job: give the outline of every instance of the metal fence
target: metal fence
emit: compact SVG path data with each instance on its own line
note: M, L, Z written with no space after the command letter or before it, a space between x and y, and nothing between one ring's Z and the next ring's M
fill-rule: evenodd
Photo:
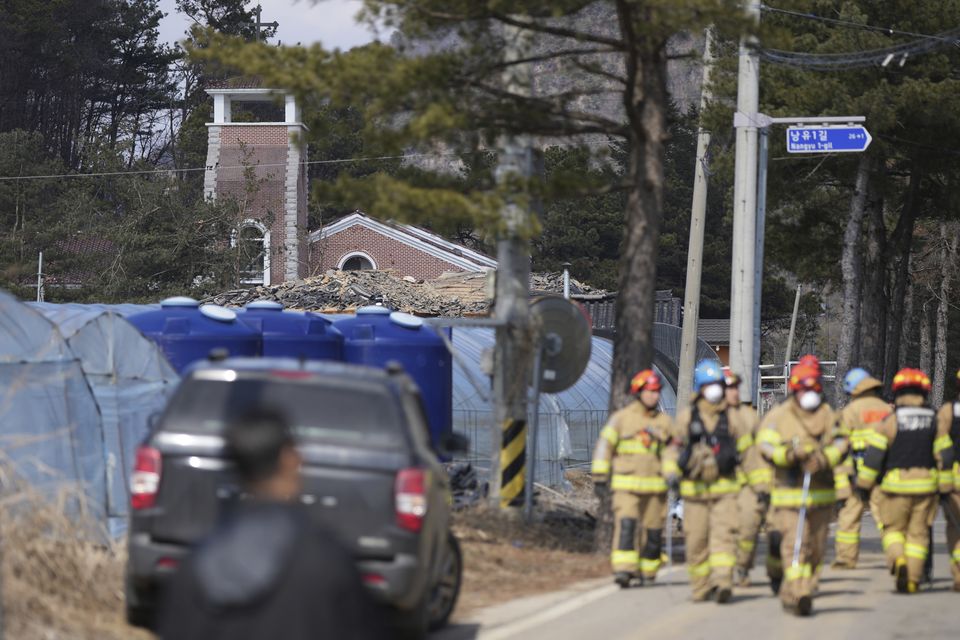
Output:
M793 367L799 362L791 360L786 367L781 364L759 365L760 381L757 391L757 408L760 415L764 414L785 398L787 394L786 384ZM829 383L836 381L837 373L837 363L833 361L820 361L824 386L824 394L827 402L835 405L834 385Z
M607 412L599 410L561 410L557 412L541 411L539 421L538 458L536 466L536 481L547 486L562 486L564 482L564 471L569 468L584 468L589 466L593 447L606 420ZM482 474L489 472L491 456L491 431L494 419L492 411L480 410L454 410L453 415L453 427L455 431L468 437L470 441L469 453L458 459L472 463Z

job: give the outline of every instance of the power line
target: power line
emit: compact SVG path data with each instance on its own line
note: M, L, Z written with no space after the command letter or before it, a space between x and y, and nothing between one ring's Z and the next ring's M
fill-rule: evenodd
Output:
M18 176L0 176L0 182L28 180L59 179L89 178L98 177L116 177L140 175L165 174L185 172L194 172L210 170L222 171L227 170L240 170L264 168L286 167L287 163L259 163L239 166L194 167L161 169L81 173L45 174ZM403 160L421 158L439 158L466 155L473 155L477 153L493 153L491 150L463 154L452 152L441 153L437 152L395 155L373 156L355 158L302 161L300 165L328 165L384 161L389 160ZM545 145L549 147L586 147L611 145L616 143L610 140L599 140L579 143Z
M125 176L193 172L211 170L241 170L264 167L264 168L287 167L287 163L259 163L247 165L222 167L195 167L145 170L103 172L51 174L20 176L0 176L0 181L36 180L45 179L60 179ZM386 156L378 156L347 159L317 160L300 162L304 165L324 165L379 161L398 159L408 159L424 157L442 157L456 155L456 153L423 153Z
M908 58L928 53L948 45L960 46L960 26L947 31L933 35L882 27L767 6L760 4L762 10L832 24L891 35L902 35L917 38L913 41L876 49L850 52L832 53L808 53L769 49L761 49L760 54L764 59L775 64L813 70L832 71L854 69L878 66L885 67L897 58L901 67Z
M836 18L831 18L810 13L783 9L763 4L760 4L761 11L786 15L854 28L867 31L882 33L886 35L900 35L912 37L947 41L951 44L955 44L955 40L945 38L941 35L933 35L895 29L888 27L882 27Z

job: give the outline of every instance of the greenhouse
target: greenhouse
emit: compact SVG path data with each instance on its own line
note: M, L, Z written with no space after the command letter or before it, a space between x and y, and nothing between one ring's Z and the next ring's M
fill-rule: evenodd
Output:
M9 294L0 291L0 450L4 458L7 489L28 486L49 498L60 499L64 492L87 497L83 500L70 500L69 510L88 510L98 521L103 518L106 501L106 472L101 417L96 400L84 374L81 363L55 325L36 310L25 305Z
M151 415L162 410L179 377L154 343L146 338L110 306L33 303L28 303L56 326L79 363L99 409L103 451L103 464L105 476L105 508L109 530L114 537L125 531L129 500L128 475L134 464L136 448L146 435Z
M557 394L540 394L539 430L536 480L547 485L563 485L563 470L567 468L588 468L594 444L607 418L613 355L613 341L593 336L590 360L581 378L571 388ZM484 352L494 347L494 333L493 329L457 327L453 332L454 357L453 429L467 436L471 443L470 461L480 468L489 468L490 453L490 430L493 424L493 411L489 378L480 368ZM680 328L656 323L654 330L654 367L664 379L665 383L661 398L661 410L672 415L676 412L677 361L679 356ZM702 341L697 342L697 359L718 359L712 349Z

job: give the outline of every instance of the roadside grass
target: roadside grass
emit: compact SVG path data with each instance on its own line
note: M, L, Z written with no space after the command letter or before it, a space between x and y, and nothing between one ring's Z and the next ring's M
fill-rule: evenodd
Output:
M123 572L125 561L125 545L120 542L111 542L105 531L87 514L82 492L74 488L61 489L53 500L27 488L11 489L5 482L6 490L0 500L0 552L2 556L2 620L5 637L21 640L148 640L152 635L127 626L124 619Z
M464 577L460 600L453 618L462 620L478 609L520 597L557 590L574 583L610 574L608 557L594 551L594 520L590 512L595 510L596 502L592 495L592 483L583 480L578 473L568 473L568 479L573 487L572 494L559 494L542 488L538 492L538 506L533 523L527 524L520 518L482 504L456 513L454 517L454 531L462 545L464 557Z

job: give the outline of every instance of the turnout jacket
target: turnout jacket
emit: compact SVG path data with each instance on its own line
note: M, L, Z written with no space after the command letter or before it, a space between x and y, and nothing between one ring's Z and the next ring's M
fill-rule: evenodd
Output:
M960 398L956 401L947 403L942 406L937 414L937 425L938 433L949 432L952 443L952 478L955 491L960 492ZM950 484L946 481L951 471L951 467L945 460L941 474L941 484Z
M691 457L691 450L698 442L711 447L714 456L718 463L718 477L712 482L690 477L690 469L681 469L683 474L680 485L680 494L685 500L704 501L720 495L738 492L741 486L736 474L737 468L753 445L753 437L748 415L741 411L729 408L725 400L712 404L697 395L691 407L683 410L678 416L673 429L673 445L681 462ZM705 435L698 438L691 428L696 416ZM732 456L733 465L728 463Z
M611 415L601 432L595 447L591 468L595 482L609 482L612 491L627 491L640 494L665 494L667 490L666 476L678 473L674 454L667 449L673 420L667 415L657 410L647 409L639 400L635 400L624 408Z
M854 389L851 402L839 412L839 423L842 430L849 434L850 442L850 453L841 465L835 469L835 483L839 498L849 494L851 478L855 481L863 460L867 447L867 439L874 427L888 417L892 412L891 406L881 398L867 392L882 387L882 382L871 377L867 377Z
M777 508L798 509L804 506L809 507L831 505L836 501L833 470L848 452L849 438L836 421L833 409L825 402L815 411L809 412L802 409L793 396L767 413L762 422L757 440L762 456L775 466L774 484L771 494L771 505ZM804 474L802 462L789 461L789 452L796 447L811 455L821 452L828 465L811 475L809 491L805 504L801 499Z
M933 410L924 406L925 400L923 395L907 393L896 398L896 410L872 430L867 437L867 447L863 464L857 475L857 486L868 490L879 482L881 489L887 493L906 495L924 495L953 491L953 446L948 426L937 422Z

